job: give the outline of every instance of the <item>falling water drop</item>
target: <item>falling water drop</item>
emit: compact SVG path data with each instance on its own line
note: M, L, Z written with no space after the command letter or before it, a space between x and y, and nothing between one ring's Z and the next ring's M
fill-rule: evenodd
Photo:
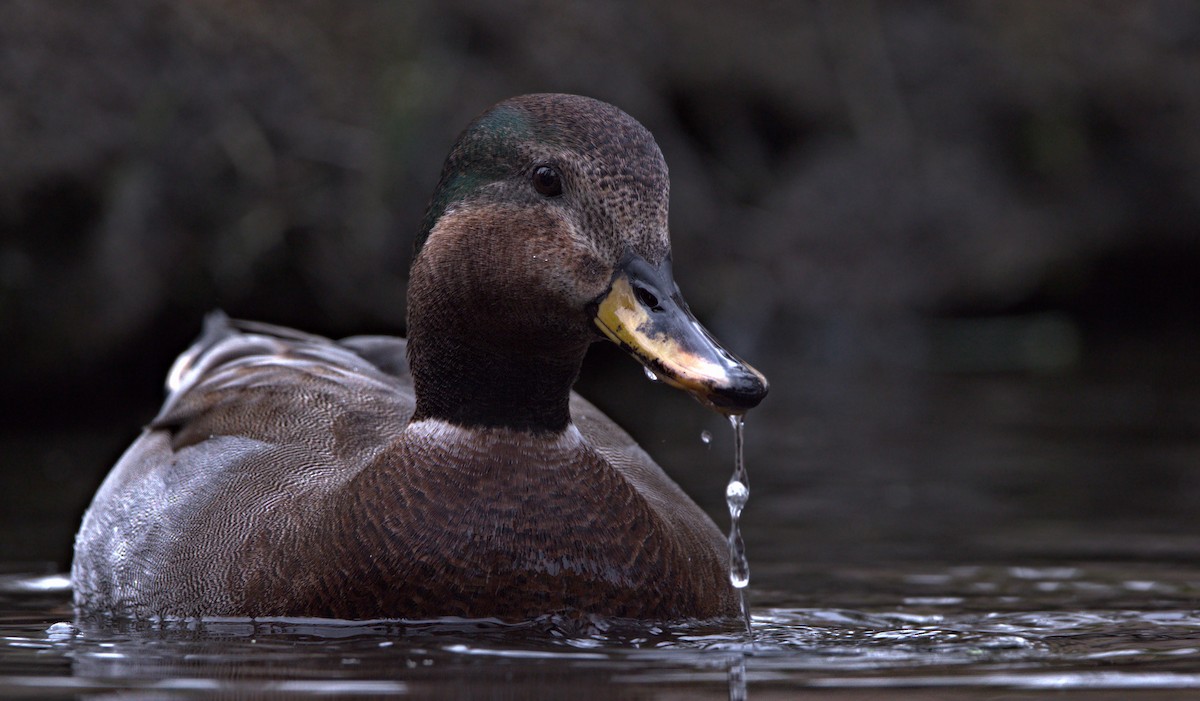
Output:
M750 579L749 566L745 545L740 530L740 517L749 497L748 475L745 468L743 454L744 416L735 414L728 416L735 435L735 469L726 489L726 499L731 517L729 540L730 557L729 562L729 573L731 584L739 590L742 613L748 634L752 632L751 620L746 591Z
M706 430L702 430L700 436L701 442L707 446L711 444L712 439L712 435L710 431Z
M749 492L748 487L743 483L737 479L733 479L727 484L726 495L727 503L732 517L739 518L745 505L748 500Z
M649 367L644 367L644 372L646 376L650 381L655 382L659 382L659 378Z

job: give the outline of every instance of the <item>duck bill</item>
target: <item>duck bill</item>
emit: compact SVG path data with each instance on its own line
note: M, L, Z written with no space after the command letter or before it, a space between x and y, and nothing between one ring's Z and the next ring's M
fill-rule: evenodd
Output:
M608 291L594 303L594 323L603 335L626 350L661 381L687 392L703 404L723 414L741 414L757 405L767 393L768 383L762 374L721 346L695 318L684 301L672 277L669 258L656 268L639 256L629 254L618 268Z

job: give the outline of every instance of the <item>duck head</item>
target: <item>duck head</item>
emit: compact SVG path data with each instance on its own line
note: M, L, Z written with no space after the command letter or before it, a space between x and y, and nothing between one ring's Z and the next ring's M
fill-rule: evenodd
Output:
M523 429L562 430L570 421L567 402L588 344L602 337L617 343L663 381L688 392L704 404L724 413L741 413L758 404L768 391L765 377L718 344L692 315L672 277L668 228L669 179L666 163L651 134L633 118L609 104L578 96L539 93L501 101L474 120L460 136L446 162L419 235L409 288L409 357L418 398L414 420L434 417L460 424L502 425Z

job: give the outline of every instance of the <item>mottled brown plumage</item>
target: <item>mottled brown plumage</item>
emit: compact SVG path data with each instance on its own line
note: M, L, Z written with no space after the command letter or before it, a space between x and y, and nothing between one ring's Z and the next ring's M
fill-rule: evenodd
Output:
M72 571L80 613L138 617L273 616L372 618L492 617L516 621L548 614L591 614L660 620L733 616L738 606L728 579L724 539L713 523L621 429L570 390L586 351L600 330L668 374L668 380L719 406L749 408L767 391L761 376L703 338L676 338L664 328L697 329L669 277L666 167L650 134L634 120L610 105L575 96L537 95L506 100L473 122L456 143L431 203L409 287L409 340L366 336L337 342L283 328L211 316L202 337L175 363L164 408L112 470L83 519ZM531 172L550 166L563 185L549 196L531 184ZM639 303L626 294L618 306L612 290L639 288Z

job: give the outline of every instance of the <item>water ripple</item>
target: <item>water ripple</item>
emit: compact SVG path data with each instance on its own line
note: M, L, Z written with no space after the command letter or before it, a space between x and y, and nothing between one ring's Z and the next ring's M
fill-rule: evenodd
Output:
M494 621L332 621L300 619L180 621L119 628L70 621L69 596L51 576L0 579L0 696L75 694L126 689L147 693L205 693L213 691L290 696L334 694L411 695L418 689L479 696L500 685L530 683L513 695L547 686L572 694L587 684L603 689L630 685L669 697L695 697L701 690L742 699L759 683L778 688L961 688L1158 690L1200 689L1200 613L1194 607L1200 571L1141 563L1125 570L1109 565L1057 567L983 566L831 571L812 595L835 606L761 606L754 610L752 636L735 627L703 625L653 626L598 620L547 620L517 626Z

